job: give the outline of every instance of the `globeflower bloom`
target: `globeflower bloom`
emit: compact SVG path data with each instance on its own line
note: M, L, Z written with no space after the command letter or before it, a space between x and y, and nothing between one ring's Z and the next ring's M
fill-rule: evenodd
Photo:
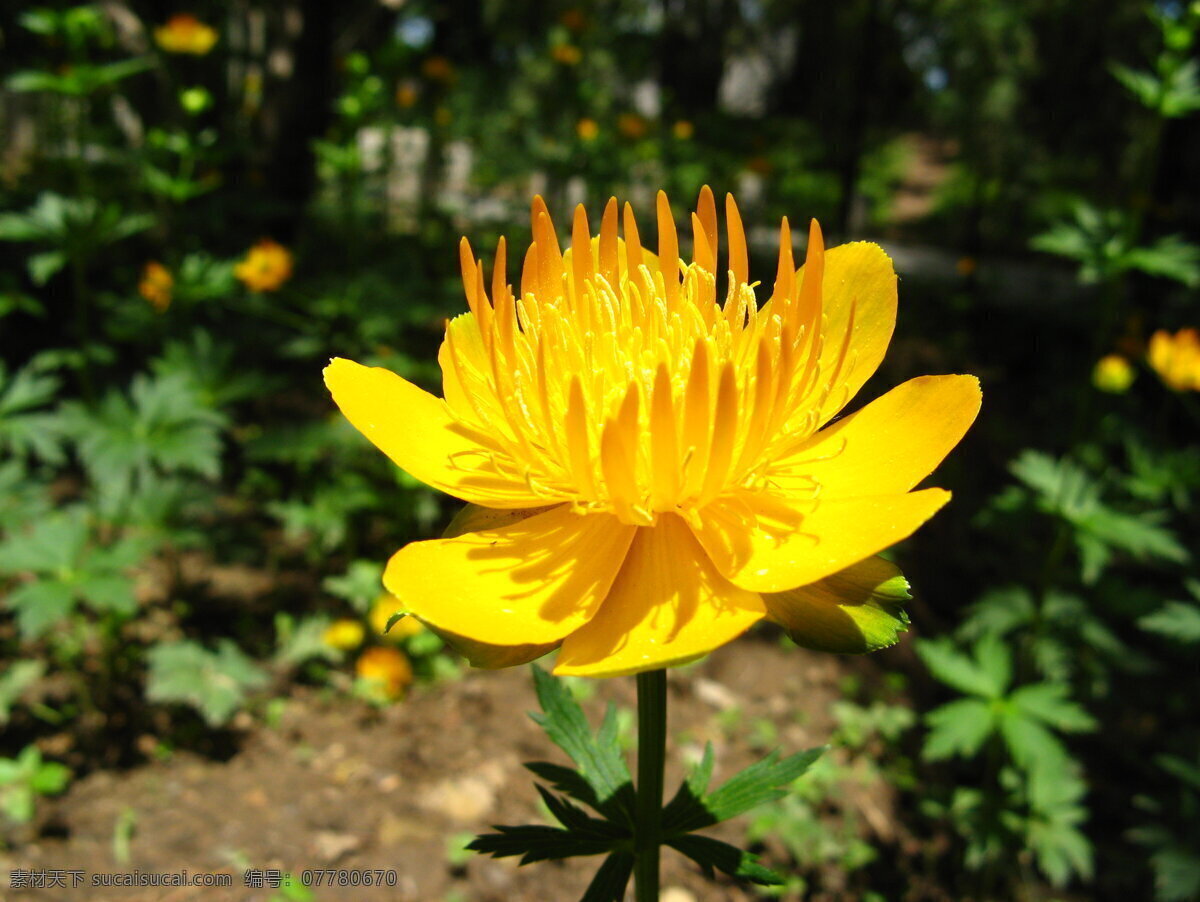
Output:
M291 276L293 265L292 255L285 247L270 239L262 239L249 250L245 258L234 267L234 275L253 292L265 292L278 290Z
M324 374L335 401L352 424L411 475L468 503L442 539L411 543L391 557L383 582L401 604L481 667L521 664L559 648L555 673L602 677L663 668L699 658L765 618L782 625L800 645L840 652L864 652L892 644L906 624L907 583L894 565L875 555L911 533L950 499L940 488L911 491L959 441L980 409L980 386L972 375L924 376L905 383L851 415L832 421L879 366L894 328L897 294L892 262L878 246L859 241L826 251L818 224L811 225L805 265L797 271L787 219L782 222L775 286L761 298L750 278L743 224L732 196L727 197L723 266L715 200L706 187L691 218L694 252L685 263L666 196L659 192L657 254L643 247L631 208L625 204L620 238L616 200L608 203L596 238L581 207L575 211L571 248L563 252L542 199L533 200L533 243L525 257L518 296L508 286L502 238L489 285L465 238L459 250L469 312L449 320L440 353L444 400L385 370L334 358Z
M1174 391L1200 391L1200 331L1194 328L1180 329L1174 336L1164 330L1156 331L1149 342L1148 361L1165 384Z
M171 16L165 24L154 29L154 39L161 49L169 53L203 56L209 53L218 40L217 31L190 14L183 13Z
M170 271L163 265L156 261L150 261L145 264L138 286L139 294L161 314L169 308L173 295L174 279Z
M1093 384L1098 390L1114 394L1124 394L1130 388L1136 377L1136 373L1129 360L1119 354L1109 354L1100 359L1096 364L1093 370L1092 379Z

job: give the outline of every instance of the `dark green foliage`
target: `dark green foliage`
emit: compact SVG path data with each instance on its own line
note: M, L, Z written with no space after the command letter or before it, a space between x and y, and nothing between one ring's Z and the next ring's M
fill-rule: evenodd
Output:
M497 826L498 833L479 836L467 847L497 857L521 856L521 864L542 860L610 853L582 900L620 902L632 870L636 792L616 740L617 714L611 703L599 729L594 735L582 710L565 685L535 665L532 669L542 714L531 714L552 740L576 762L578 769L541 761L524 765L563 794L557 795L539 784L537 789L551 814L563 826ZM826 749L814 749L780 759L777 751L739 773L710 794L708 787L714 763L711 745L662 812L662 842L694 860L711 877L715 868L736 878L764 885L783 884L781 877L758 863L756 856L723 842L694 833L782 797L787 786L799 778ZM571 801L582 802L602 816L595 819Z

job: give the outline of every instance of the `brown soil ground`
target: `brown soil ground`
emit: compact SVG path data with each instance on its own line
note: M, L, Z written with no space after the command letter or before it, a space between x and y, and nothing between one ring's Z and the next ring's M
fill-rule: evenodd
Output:
M578 899L598 864L598 858L517 867L515 861L447 854L456 837L486 830L491 824L545 822L523 760L566 760L524 713L537 708L529 672L525 668L499 672L469 672L464 678L415 690L407 700L382 710L316 690L296 689L275 726L252 726L234 757L222 763L184 752L126 772L100 771L78 781L47 810L50 833L0 855L0 874L15 868L83 869L87 875L116 872L221 872L233 875L234 888L66 889L8 890L9 898L72 902L95 898L164 902L288 899L510 902ZM716 784L760 756L746 745L745 728L729 729L729 709L739 708L743 725L764 717L781 726L777 741L789 753L825 743L832 723L828 710L848 665L838 659L782 648L770 638L754 635L719 650L696 668L671 674L668 794L679 784L687 754L696 755L708 739L716 745ZM395 888L323 887L306 896L245 887L244 872L251 868L298 873L311 868L392 869L398 875ZM690 862L664 851L664 884L677 900L745 900L759 897L729 880L709 883ZM608 699L630 709L636 703L632 678L591 683L598 691L584 707L596 723ZM871 792L858 801L862 823L876 825L874 840L885 841L892 819L887 793ZM735 823L718 827L713 834L738 843L741 828Z

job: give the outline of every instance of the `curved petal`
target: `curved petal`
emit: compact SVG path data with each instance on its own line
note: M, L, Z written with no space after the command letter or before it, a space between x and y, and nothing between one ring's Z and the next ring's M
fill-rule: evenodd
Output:
M908 628L908 619L901 605L910 598L908 582L896 566L880 557L871 557L814 583L781 593L765 593L762 598L767 607L769 619L782 626L798 645L820 651L861 654L890 646L898 642L898 635Z
M384 368L364 366L346 359L334 358L324 371L325 381L341 411L351 423L395 463L418 480L448 494L495 508L528 508L544 504L545 499L532 494L524 483L492 472L471 469L472 462L485 459L488 449L456 425L443 401ZM464 461L456 465L456 457Z
M821 500L812 511L804 514L798 528L789 530L771 526L766 518L760 516L756 530L735 535L730 525L738 521L717 503L712 511L705 510L695 534L723 575L742 588L759 592L781 592L818 581L877 553L910 535L950 499L950 492L934 488L911 493Z
M933 471L965 434L980 410L981 394L977 377L966 375L923 376L905 382L853 414L814 435L808 442L773 465L772 479L786 490L790 478L811 485L810 479L818 482L822 498L904 493Z
M846 359L826 400L822 406L819 423L825 423L849 402L878 367L884 356L895 326L897 305L897 280L891 260L879 245L867 242L853 242L832 248L825 253L822 304L824 323L822 331L823 342L820 363L823 380L834 376L851 323L851 312L853 308L853 330ZM797 273L797 281L802 281L803 267Z
M597 677L615 676L680 664L694 659L735 638L764 616L765 608L759 594L741 589L722 578L684 522L675 515L663 515L656 526L639 528L623 566L599 612L589 623L565 638L553 673Z
M569 506L561 505L514 523L480 530L454 538L412 543L399 551L388 561L383 584L409 611L441 630L493 645L538 645L556 642L589 621L601 605L621 565L636 529L607 514L576 515Z
M557 641L543 644L499 645L479 641L428 625L430 630L440 637L443 641L466 659L472 667L491 670L523 665L538 659L552 651L561 644Z

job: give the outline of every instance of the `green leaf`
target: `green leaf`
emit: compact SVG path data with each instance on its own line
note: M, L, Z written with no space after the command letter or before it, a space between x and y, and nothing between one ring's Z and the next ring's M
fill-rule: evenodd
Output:
M1097 721L1080 706L1069 698L1069 686L1063 683L1044 682L1020 687L1010 695L1009 702L1023 714L1040 721L1050 727L1065 732L1083 732L1095 730Z
M65 253L57 250L53 250L29 255L26 264L30 279L34 285L43 286L55 275L67 265L68 259Z
M30 786L34 792L40 795L52 795L60 793L65 789L71 778L71 770L64 765L54 762L45 762L34 773L30 781Z
M198 643L188 640L158 645L150 649L147 656L149 665L146 694L150 701L181 703L195 707L211 726L221 726L242 706L247 692L265 686L268 677L230 639L221 640L216 652L210 651Z
M45 664L39 660L23 660L12 663L0 677L0 728L7 723L13 708L27 688L41 678L45 671Z
M964 693L990 699L1001 698L1011 677L1011 655L1004 646L1000 638L993 635L986 635L975 643L973 658L955 648L953 641L947 638L920 641L915 644L917 653L933 675L938 680Z
M665 843L699 864L706 874L711 877L714 868L736 878L762 885L783 885L785 881L781 876L758 863L757 857L731 845L709 837L688 834L671 838Z
M1192 644L1200 642L1200 605L1179 601L1168 601L1162 608L1139 619L1138 624L1142 629L1160 634L1181 643Z
M539 861L602 854L612 851L617 841L610 837L575 833L555 827L535 825L511 826L495 825L497 833L480 835L467 845L468 849L490 855L495 858L521 856L520 864L524 865Z
M956 756L967 758L973 757L996 728L996 717L992 703L974 697L953 701L930 712L924 718L930 730L923 747L922 756L925 760L934 761Z
M628 852L614 852L608 856L582 896L580 902L623 902L626 888L634 866L634 856Z
M662 827L665 836L686 833L722 822L745 812L761 804L779 799L786 794L786 787L800 777L828 748L823 746L797 753L782 759L774 752L735 775L714 792L698 796L693 794L692 785L687 781L664 810Z
M633 799L632 780L616 742L599 743L594 739L583 711L562 683L535 664L533 668L536 692L544 715L530 714L544 729L551 740L566 752L579 767L580 774L594 789L599 802L606 805L612 800L627 822L632 823Z
M1067 769L1070 760L1066 748L1060 740L1038 720L1028 716L1014 708L1006 708L1001 714L999 721L1000 731L1016 764L1035 777L1054 780L1059 778Z
M53 579L46 578L35 581L23 583L9 592L5 601L8 607L15 612L17 625L23 639L33 639L39 637L66 618L75 606L75 592L71 586Z

